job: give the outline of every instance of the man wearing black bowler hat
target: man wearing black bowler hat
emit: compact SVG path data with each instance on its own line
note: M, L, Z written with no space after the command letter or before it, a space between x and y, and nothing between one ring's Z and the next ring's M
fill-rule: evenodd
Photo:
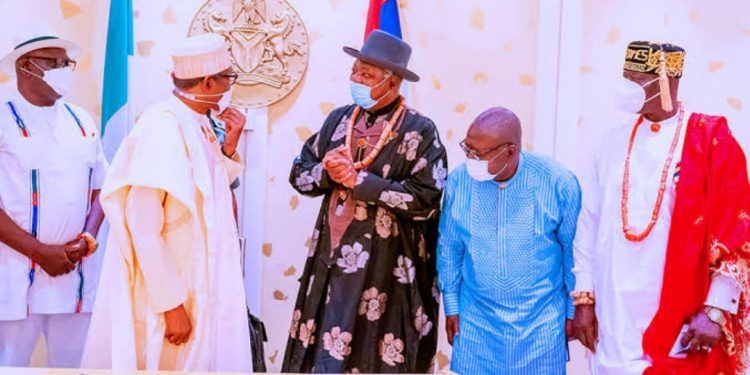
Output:
M290 182L297 191L306 196L325 196L310 243L308 257L301 281L282 370L286 372L360 373L424 373L430 371L437 344L438 299L435 258L439 206L447 174L446 153L433 122L405 105L399 91L403 79L414 82L420 78L407 68L412 48L402 40L377 29L369 36L361 50L345 47L343 51L355 58L350 77L353 104L336 109L328 117L319 132L308 139L292 167Z

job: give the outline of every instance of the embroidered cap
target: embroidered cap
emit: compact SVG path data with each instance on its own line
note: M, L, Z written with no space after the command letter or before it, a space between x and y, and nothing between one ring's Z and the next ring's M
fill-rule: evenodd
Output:
M661 72L660 56L663 52L665 59L664 64L667 75L671 77L681 78L683 71L685 50L677 45L666 43L662 44L644 41L634 41L628 45L625 58L624 70L659 75Z
M174 67L174 76L179 79L190 79L211 76L226 70L232 66L227 44L224 37L213 33L209 33L187 38L174 49L171 55Z

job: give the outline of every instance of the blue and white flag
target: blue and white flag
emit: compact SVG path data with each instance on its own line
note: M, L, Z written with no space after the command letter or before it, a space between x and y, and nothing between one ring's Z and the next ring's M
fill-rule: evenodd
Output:
M104 72L102 106L101 132L104 152L108 160L111 161L120 144L132 127L132 118L130 114L128 102L129 94L129 64L134 52L133 33L133 19L132 0L111 0L110 7L106 50Z

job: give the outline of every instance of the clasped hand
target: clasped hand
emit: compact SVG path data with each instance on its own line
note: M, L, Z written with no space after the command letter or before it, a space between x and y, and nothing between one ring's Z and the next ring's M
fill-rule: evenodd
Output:
M334 181L350 189L353 189L357 179L358 173L354 166L353 162L345 146L343 145L328 152L325 156L322 163L330 178Z
M88 253L88 245L84 238L77 238L63 245L55 245L39 244L32 254L32 260L36 263L48 274L54 277L63 275L68 273L75 269L76 264Z

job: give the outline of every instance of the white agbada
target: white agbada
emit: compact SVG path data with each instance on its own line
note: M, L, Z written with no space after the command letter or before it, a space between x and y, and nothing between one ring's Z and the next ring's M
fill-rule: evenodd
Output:
M643 353L642 338L659 306L670 224L675 201L677 173L690 112L685 111L682 130L668 176L667 187L657 223L649 236L641 242L629 242L622 233L621 202L624 165L631 132L636 116L603 138L601 149L593 159L593 167L582 179L583 200L574 247L576 291L595 291L597 315L599 327L599 341L590 364L593 375L640 375L650 363ZM650 220L658 192L661 175L676 129L679 115L661 122L661 130L655 133L650 129L652 123L647 120L639 127L630 160L629 221L640 232ZM714 276L706 304L735 313L737 307L730 301L740 295L734 280L722 276Z
M18 92L0 101L0 206L17 225L31 233L35 231L37 239L45 244L60 245L75 239L83 231L88 214L91 191L101 188L107 169L107 162L103 154L97 128L91 117L81 108L61 100L49 107L41 107L30 104ZM76 312L79 298L82 302L80 313L91 312L101 265L102 252L95 253L92 257L84 258L77 269L63 276L51 277L37 264L32 276L30 259L0 242L0 321L23 320L30 314L70 314ZM34 209L33 194L36 195L36 213Z
M116 155L102 192L102 205L112 226L101 287L106 293L96 302L82 367L124 370L233 371L252 372L252 357L240 261L240 251L229 186L242 168L239 164L223 156L206 118L194 112L175 97L147 109ZM164 339L165 325L162 312L175 307L183 302L194 326L188 343L176 347ZM143 222L132 218L150 210L152 217L141 215Z

